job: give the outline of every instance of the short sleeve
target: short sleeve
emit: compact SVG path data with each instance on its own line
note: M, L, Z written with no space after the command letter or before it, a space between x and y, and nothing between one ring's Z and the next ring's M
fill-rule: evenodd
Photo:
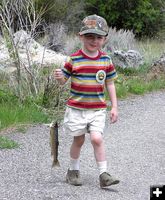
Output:
M62 71L65 77L65 79L69 79L71 75L72 71L72 61L71 57L68 57L63 68L62 67Z
M117 73L113 64L111 60L110 61L110 62L106 70L106 83L110 82L116 79L117 79L118 75L117 77Z

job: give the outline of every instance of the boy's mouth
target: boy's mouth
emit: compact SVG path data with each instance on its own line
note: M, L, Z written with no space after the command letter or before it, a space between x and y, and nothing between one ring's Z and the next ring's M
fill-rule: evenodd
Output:
M90 46L94 48L97 48L97 45L91 44Z

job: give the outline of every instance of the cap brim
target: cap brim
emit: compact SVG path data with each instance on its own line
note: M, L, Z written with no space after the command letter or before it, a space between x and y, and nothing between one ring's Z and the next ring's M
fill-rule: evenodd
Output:
M87 29L89 30L85 30L78 33L81 35L82 35L86 34L91 33L103 36L105 36L109 35L105 32L100 30L94 29Z

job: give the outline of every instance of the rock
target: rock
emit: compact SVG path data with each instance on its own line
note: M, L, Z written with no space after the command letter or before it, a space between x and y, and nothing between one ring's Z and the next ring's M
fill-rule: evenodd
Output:
M158 77L162 74L165 74L165 52L158 60L154 62L152 66L151 65L150 73L154 75L152 76Z
M147 81L150 81L154 79L159 79L162 75L165 76L165 52L159 59L152 64L147 74Z
M163 53L161 57L156 61L154 62L153 66L155 67L160 68L161 71L165 72L165 53Z
M137 68L141 65L142 65L144 61L143 62L143 58L139 52L134 50L128 50L127 52L118 50L116 50L112 56L113 60L113 63L117 66L121 67L122 68Z
M63 65L64 61L65 61L66 57L65 55L59 54L52 50L50 50L45 47L41 45L37 42L28 34L23 30L20 30L13 35L14 37L14 42L18 51L19 57L22 64L22 66L26 66L27 67L36 65L41 66L49 66L53 64L59 66ZM1 50L0 59L0 69L4 71L8 71L9 67L12 67L12 70L14 66L10 57L9 56L8 50L5 45L5 43L2 37L0 39L0 52Z
M7 67L8 66L10 66L10 59L8 51L5 45L5 43L2 37L0 35L0 69L3 69Z

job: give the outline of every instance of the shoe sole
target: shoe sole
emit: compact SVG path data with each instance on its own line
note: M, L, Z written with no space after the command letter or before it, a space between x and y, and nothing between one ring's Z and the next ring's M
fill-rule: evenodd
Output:
M100 187L103 188L109 187L109 186L118 184L118 183L121 181L117 180L108 185L104 185L100 184Z
M69 180L66 176L66 182L71 185L77 186L81 186L82 184L83 183L79 183L75 184L69 181Z

